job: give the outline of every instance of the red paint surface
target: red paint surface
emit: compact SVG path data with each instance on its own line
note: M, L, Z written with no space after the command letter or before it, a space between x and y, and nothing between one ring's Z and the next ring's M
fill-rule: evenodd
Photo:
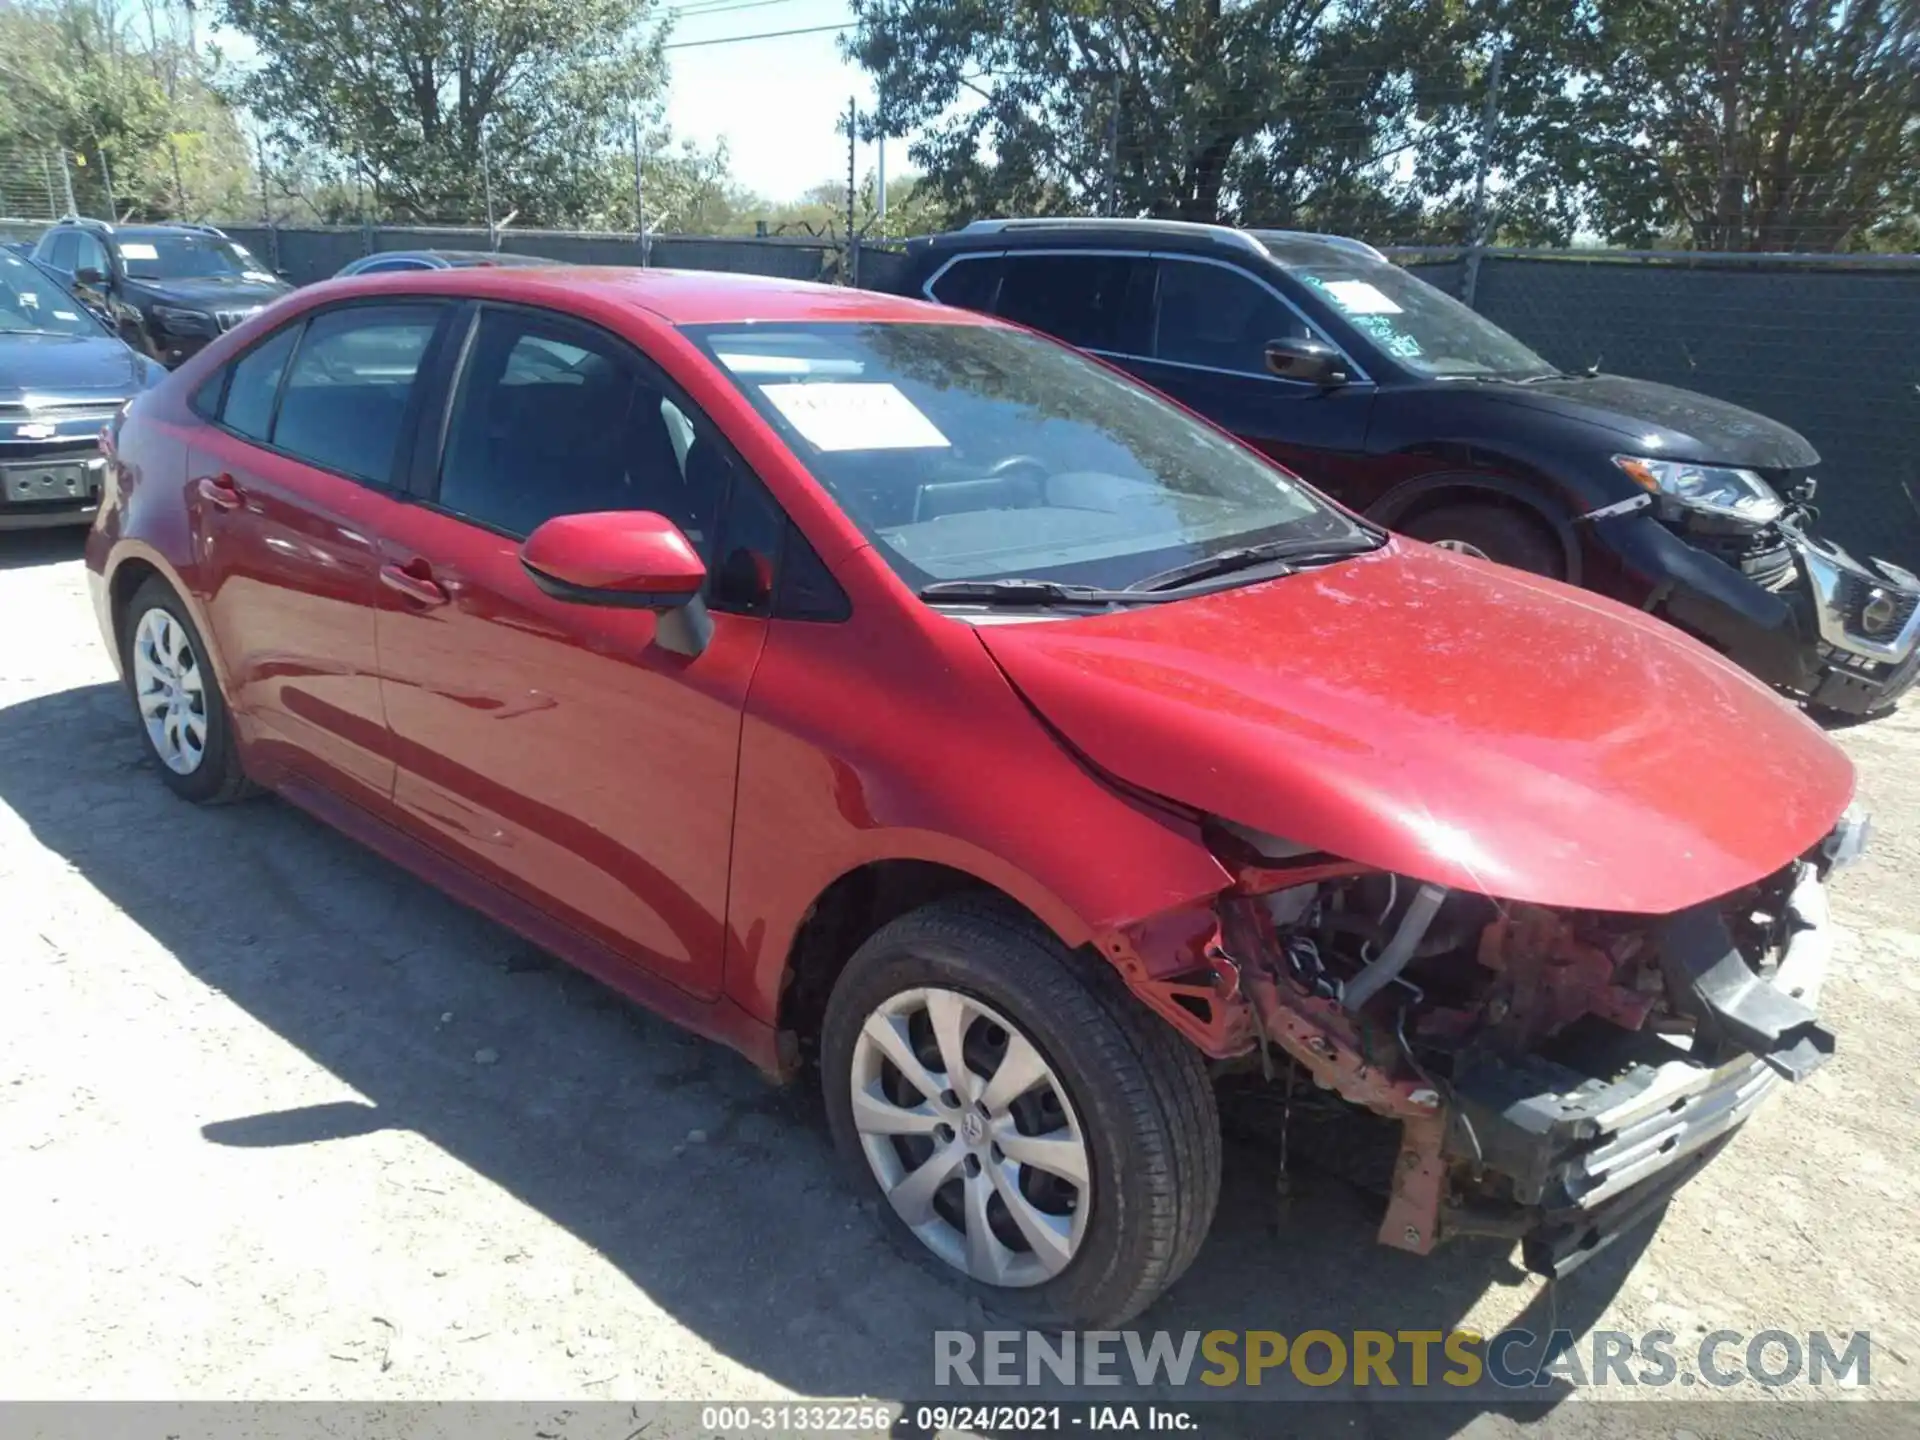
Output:
M1192 811L1213 811L1360 862L1541 903L1657 912L1720 894L1773 870L1832 826L1852 789L1849 765L1819 732L1732 667L1667 628L1593 596L1399 542L1375 556L1225 594L1103 616L977 629L914 599L776 436L672 322L851 319L993 324L962 312L859 292L713 274L506 269L373 277L305 289L211 346L136 405L118 440L88 560L103 624L136 565L176 585L208 638L249 771L344 830L677 1019L772 1063L784 974L801 923L833 882L879 860L945 866L1008 894L1071 945L1095 944L1136 981L1192 965L1190 954L1138 955L1128 937L1185 930L1142 923L1203 908L1233 880L1204 844ZM516 542L429 507L324 475L205 425L185 397L233 353L307 307L367 293L473 295L551 307L614 330L657 361L721 430L818 551L853 603L844 624L715 613L713 643L692 659L655 646L652 613L556 601L532 583ZM631 528L580 520L567 547L617 581ZM197 483L225 473L241 503L214 505Z
M1548 905L1661 914L1729 891L1775 870L1821 839L1852 795L1851 764L1811 722L1737 668L1663 624L1589 593L1402 540L1372 556L1171 606L1141 608L1060 625L991 627L981 637L1022 693L1095 763L1129 783L1323 851L1440 883Z

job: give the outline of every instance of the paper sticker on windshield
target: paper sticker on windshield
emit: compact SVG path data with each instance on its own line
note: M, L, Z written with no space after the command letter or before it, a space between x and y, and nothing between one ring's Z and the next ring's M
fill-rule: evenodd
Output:
M61 310L57 310L53 312L54 318L66 321L78 321L79 317L76 312Z
M158 260L158 255L155 246L147 243L130 241L121 243L119 248L123 259L140 260Z
M1348 315L1382 315L1403 313L1402 308L1383 292L1369 282L1358 280L1325 281L1322 287Z
M826 452L950 447L950 441L893 383L793 383L761 385L761 392L807 441Z

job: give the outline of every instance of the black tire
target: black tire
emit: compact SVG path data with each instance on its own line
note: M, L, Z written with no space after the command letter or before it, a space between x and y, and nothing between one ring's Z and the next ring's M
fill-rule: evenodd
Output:
M1563 579L1566 571L1564 549L1545 524L1520 511L1502 505L1470 503L1444 506L1418 514L1400 528L1408 535L1430 543L1469 548L1486 559L1547 578Z
M162 781L180 797L200 805L228 804L261 793L260 788L248 779L240 763L230 714L208 657L208 648L185 605L170 585L158 576L151 576L138 587L124 612L120 635L124 675L141 739ZM206 724L206 742L197 768L183 775L164 761L148 732L138 697L134 649L142 617L152 610L164 611L186 636L194 664L202 678L200 697Z
M890 922L861 946L838 979L827 1007L821 1045L823 1081L834 1142L861 1191L875 1198L883 1226L902 1252L1006 1318L1041 1327L1115 1328L1139 1313L1186 1271L1201 1247L1217 1205L1222 1141L1214 1098L1202 1056L1159 1018L1138 1004L1103 960L1068 951L1026 915L994 902L966 900L931 904ZM991 1006L1035 1046L1065 1092L1087 1148L1091 1208L1079 1246L1063 1269L1038 1284L1018 1287L983 1284L933 1253L895 1213L863 1151L850 1104L855 1045L870 1014L893 997L924 986L953 990Z

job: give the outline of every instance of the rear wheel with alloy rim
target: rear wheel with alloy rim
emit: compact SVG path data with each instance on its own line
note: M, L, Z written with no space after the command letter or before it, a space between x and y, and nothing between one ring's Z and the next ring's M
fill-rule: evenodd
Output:
M224 803L256 793L240 766L228 710L208 661L205 643L178 595L157 575L143 582L128 605L123 626L123 667L146 745L167 785L184 798L200 803Z
M1138 1005L1103 962L1070 953L1020 913L985 902L931 905L884 926L851 960L831 996L822 1039L823 1078L835 1140L861 1184L878 1191L882 1223L906 1250L1001 1313L1036 1323L1111 1327L1136 1314L1184 1271L1200 1247L1218 1195L1219 1125L1201 1057L1168 1026Z

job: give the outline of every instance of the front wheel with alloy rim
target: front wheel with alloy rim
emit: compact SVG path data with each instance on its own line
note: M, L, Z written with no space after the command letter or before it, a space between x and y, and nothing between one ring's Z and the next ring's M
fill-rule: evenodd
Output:
M1217 1201L1220 1155L1218 1120L1202 1059L1172 1028L1140 1006L1102 961L1068 952L1022 913L974 901L927 906L884 926L852 957L831 995L822 1036L823 1079L835 1142L862 1186L878 1191L882 1222L906 1251L1007 1317L1037 1324L1111 1328L1134 1316L1183 1273L1199 1249Z
M205 643L175 591L156 575L143 582L127 607L122 632L124 670L143 737L165 783L183 798L200 803L225 803L255 792L240 766L229 715L216 678L207 663Z

